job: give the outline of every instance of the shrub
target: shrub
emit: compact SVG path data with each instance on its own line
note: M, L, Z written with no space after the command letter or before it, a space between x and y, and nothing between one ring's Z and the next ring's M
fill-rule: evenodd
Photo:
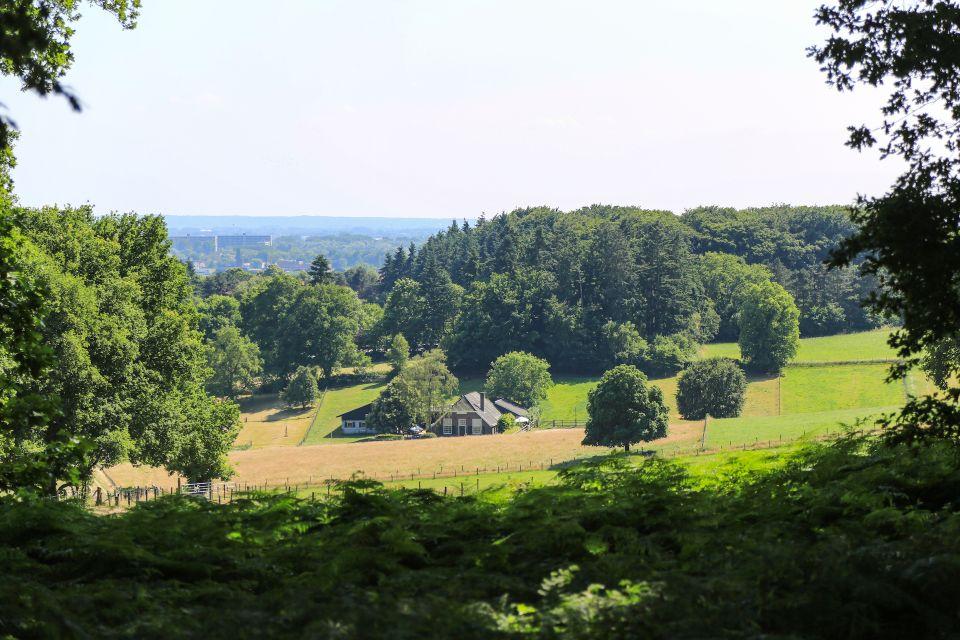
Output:
M702 420L708 415L717 418L737 417L742 410L747 386L746 376L740 367L732 360L725 358L712 358L691 364L679 377L676 396L679 412L686 420Z
M0 635L14 637L317 637L506 639L511 638L847 638L851 640L954 637L960 588L957 486L960 464L955 447L945 442L895 447L852 437L826 446L809 447L774 469L751 470L736 463L720 479L692 482L683 466L660 459L637 460L621 455L606 456L562 470L557 484L448 500L430 491L389 489L363 478L337 485L319 501L258 492L227 505L189 497L160 498L107 518L60 501L0 502ZM296 612L276 615L293 602Z

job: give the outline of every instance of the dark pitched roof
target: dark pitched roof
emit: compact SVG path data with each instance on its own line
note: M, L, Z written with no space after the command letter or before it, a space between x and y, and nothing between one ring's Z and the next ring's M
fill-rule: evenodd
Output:
M485 399L483 412L480 409L480 392L470 392L459 397L440 417L447 415L454 412L471 413L476 413L483 421L488 426L495 426L500 417L501 413L491 399Z
M501 398L495 399L494 403L502 413L510 413L518 417L528 417L529 413L528 410L508 400Z
M480 410L481 398L481 393L477 392L470 392L462 396L473 408L487 424L491 426L495 425L501 416L501 412L490 398L485 398L483 411Z
M342 419L349 420L364 420L372 407L372 402L339 415Z

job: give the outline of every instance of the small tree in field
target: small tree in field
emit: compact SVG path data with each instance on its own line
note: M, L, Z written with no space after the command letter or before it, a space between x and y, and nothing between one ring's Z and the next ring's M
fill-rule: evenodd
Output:
M296 406L303 408L310 406L315 402L319 394L316 378L309 368L301 366L297 370L285 389L282 394L282 398L285 403L290 406Z
M392 339L386 355L388 360L392 365L394 374L399 374L405 366L409 358L409 346L408 342L403 335L398 333Z
M588 417L583 445L606 446L623 446L625 451L629 451L630 445L639 442L647 442L666 436L668 427L668 410L664 402L662 392L658 387L647 384L647 378L639 369L630 365L620 365L604 373L597 387L588 394Z
M494 361L486 379L485 388L490 395L502 397L528 407L538 404L546 398L546 393L553 383L549 370L548 362L531 354L518 351L502 355Z
M516 419L511 413L503 413L497 421L497 429L499 433L506 433L512 430L516 425Z
M799 344L799 311L792 297L781 285L771 282L748 286L743 297L739 316L740 332L739 343L743 359L749 368L765 372L779 372L796 354Z
M732 360L725 358L712 358L694 363L682 372L678 380L678 387L676 396L679 412L686 420L702 420L708 415L717 418L726 418L739 416L743 406L747 384L743 370Z

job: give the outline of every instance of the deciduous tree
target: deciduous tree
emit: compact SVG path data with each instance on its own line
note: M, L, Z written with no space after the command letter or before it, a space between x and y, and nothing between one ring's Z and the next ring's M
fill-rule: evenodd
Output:
M662 392L658 386L648 385L646 376L637 368L629 365L620 365L603 374L599 383L588 395L588 419L583 444L588 445L613 447L622 446L627 452L632 444L651 441L666 436L668 428L668 410L664 402Z
M409 346L403 335L398 333L391 338L390 346L387 352L387 359L393 367L393 371L398 374L403 370L409 358Z
M212 341L207 345L207 360L212 373L208 386L209 390L216 395L235 399L238 394L251 390L253 384L262 371L262 363L257 345L241 334L235 326L227 325L217 330Z
M765 372L779 372L796 354L799 344L799 311L789 293L782 286L769 282L759 285L751 285L745 290L739 315L740 331L739 343L743 360L752 369Z
M742 369L732 360L725 358L711 358L692 364L679 375L676 397L678 409L683 418L689 420L702 420L708 415L717 418L728 418L740 415L744 403L747 384L746 377Z
M553 384L549 371L549 362L528 353L518 351L505 354L494 361L486 379L485 388L489 394L507 399L526 407L537 405L546 399L547 391Z
M395 378L387 386L381 394L372 404L371 409L367 417L367 424L379 433L389 433L402 434L416 422L415 409L417 401L407 381Z
M293 375L282 394L282 399L287 405L305 408L314 404L319 394L319 390L315 374L308 367L300 366Z

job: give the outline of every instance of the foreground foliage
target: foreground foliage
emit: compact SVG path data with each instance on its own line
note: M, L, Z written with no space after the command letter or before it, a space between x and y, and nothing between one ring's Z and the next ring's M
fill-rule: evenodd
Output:
M563 471L559 484L504 497L496 493L451 500L427 491L390 491L370 482L348 482L328 501L313 501L261 495L226 507L191 499L162 499L118 516L98 517L67 504L44 502L0 506L0 635L77 637L289 637L494 638L821 637L868 638L937 637L956 627L960 592L960 516L957 502L960 473L956 448L941 444L889 447L850 439L798 454L781 468L747 474L734 468L707 482L690 479L678 464L652 459L635 466L628 457L614 456Z

